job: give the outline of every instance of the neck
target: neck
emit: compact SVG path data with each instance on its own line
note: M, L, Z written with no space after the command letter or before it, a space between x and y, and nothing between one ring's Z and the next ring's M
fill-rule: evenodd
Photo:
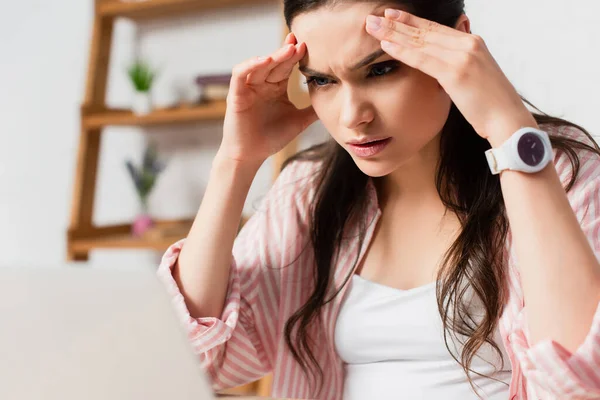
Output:
M378 193L380 206L383 208L387 205L401 205L413 210L425 208L431 208L432 205L438 208L441 204L441 200L437 191L435 183L435 177L439 155L440 135L438 134L417 154L393 172L375 181Z

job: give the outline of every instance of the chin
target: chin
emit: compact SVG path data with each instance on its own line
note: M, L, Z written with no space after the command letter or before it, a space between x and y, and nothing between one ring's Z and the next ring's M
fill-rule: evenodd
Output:
M372 160L359 159L353 158L354 161L358 168L366 175L370 177L375 178L382 177L390 174L399 167L396 164L392 165L389 161L379 160L374 159Z

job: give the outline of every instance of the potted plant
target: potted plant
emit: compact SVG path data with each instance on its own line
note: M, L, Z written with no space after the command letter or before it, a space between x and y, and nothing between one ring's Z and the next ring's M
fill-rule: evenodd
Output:
M132 232L134 236L141 236L154 225L153 220L150 215L148 208L148 198L160 174L164 169L164 164L159 161L157 151L154 145L148 144L145 149L141 166L137 167L129 160L126 161L126 165L133 182L140 201L141 211L136 218L132 226Z
M128 68L128 74L133 86L135 90L132 107L133 111L136 115L147 115L152 109L151 91L152 85L156 75L155 72L148 63L142 60L137 60Z

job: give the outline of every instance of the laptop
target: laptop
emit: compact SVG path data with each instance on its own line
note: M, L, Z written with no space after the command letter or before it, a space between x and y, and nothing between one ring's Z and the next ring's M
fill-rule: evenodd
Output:
M164 288L152 270L126 270L71 266L58 268L0 268L0 400L163 400L168 399L187 400L213 400L214 395L182 328Z

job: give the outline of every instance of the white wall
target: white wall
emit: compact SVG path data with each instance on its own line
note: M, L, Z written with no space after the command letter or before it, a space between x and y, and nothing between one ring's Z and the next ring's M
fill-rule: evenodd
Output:
M68 226L78 135L78 109L83 97L92 12L92 0L23 0L19 2L0 0L0 170L0 265L55 265L65 261L65 233ZM584 0L576 0L567 4L556 0L508 0L495 2L467 0L467 13L471 18L473 31L483 36L494 55L520 93L543 110L577 122L596 134L600 134L600 121L596 118L600 103L595 93L600 86L600 62L599 58L600 27L591 20L600 13L600 3ZM111 63L108 102L111 106L129 106L131 91L123 71L135 52L139 52L161 66L162 73L156 85L155 98L160 105L175 101L175 85L201 72L228 71L234 64L254 55L268 54L280 45L282 24L279 8L268 6L192 16L137 26L119 21L115 34L113 58ZM161 218L187 217L194 214L206 185L207 169L220 141L220 124L210 124L164 129L110 128L103 140L94 220L99 224L117 223L131 220L137 211L136 197L122 162L129 157L138 158L146 136L155 138L171 163L156 188L151 203L152 213ZM155 265L158 254L151 252L127 251L98 251L92 255L92 264ZM256 201L269 188L271 173L270 164L265 164L256 179L245 208L248 213ZM323 137L324 132L317 123L303 142L305 146Z

